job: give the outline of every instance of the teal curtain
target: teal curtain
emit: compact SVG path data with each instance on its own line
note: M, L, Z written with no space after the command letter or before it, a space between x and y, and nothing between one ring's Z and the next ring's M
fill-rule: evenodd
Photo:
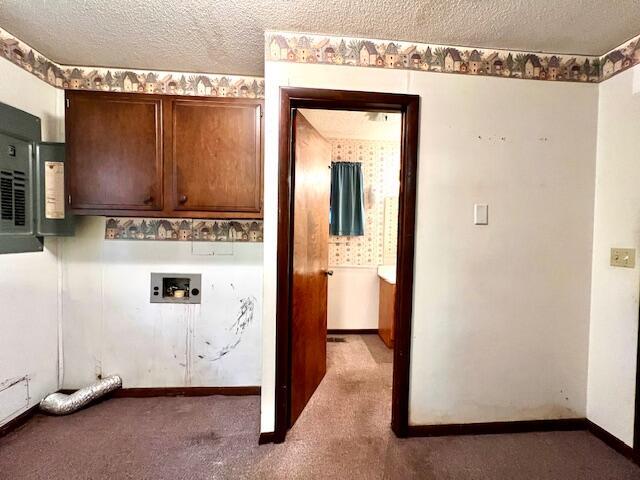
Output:
M331 198L330 221L330 234L336 236L364 236L364 184L361 163L353 162L331 162Z

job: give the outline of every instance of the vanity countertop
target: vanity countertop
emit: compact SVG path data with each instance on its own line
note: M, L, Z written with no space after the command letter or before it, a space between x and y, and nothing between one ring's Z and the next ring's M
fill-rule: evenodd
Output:
M385 265L378 267L378 276L385 281L391 284L395 285L396 281L396 265Z

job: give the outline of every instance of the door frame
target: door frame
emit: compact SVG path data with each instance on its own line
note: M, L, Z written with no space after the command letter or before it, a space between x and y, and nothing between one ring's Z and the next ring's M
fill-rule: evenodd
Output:
M634 435L632 448L635 462L640 466L640 325L638 329L637 344L636 373L635 397L634 426ZM638 317L640 323L640 309Z
M395 332L393 366L392 411L391 427L397 437L406 437L408 432L409 377L414 266L416 193L417 177L420 97L415 95L286 87L281 87L280 93L278 216L276 331L275 427L272 441L279 443L284 441L289 427L289 419L291 372L291 332L293 236L293 212L295 185L295 159L293 153L292 112L298 108L336 110L376 111L401 114L401 174L400 178L396 289L395 308Z

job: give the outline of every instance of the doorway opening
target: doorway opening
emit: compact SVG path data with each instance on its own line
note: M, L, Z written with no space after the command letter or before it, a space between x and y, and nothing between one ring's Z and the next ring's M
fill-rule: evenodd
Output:
M332 148L301 112L311 117L321 117L319 110L365 112L374 120L398 115L399 151L399 181L394 182L397 189L397 252L395 260L395 295L387 295L389 316L387 338L393 342L393 367L391 401L391 426L396 436L407 436L411 313L412 305L419 101L418 96L359 92L282 88L281 93L279 172L278 271L276 342L276 408L274 441L281 443L326 373L327 337L327 279L331 272L329 268L329 226L333 233L359 234L367 220L352 206L341 210L335 208L337 197L329 190L344 177L349 191L363 187L352 180L362 174L357 161L349 165L332 165ZM354 298L354 312L361 307ZM339 170L342 176L334 175ZM333 204L330 212L330 197Z

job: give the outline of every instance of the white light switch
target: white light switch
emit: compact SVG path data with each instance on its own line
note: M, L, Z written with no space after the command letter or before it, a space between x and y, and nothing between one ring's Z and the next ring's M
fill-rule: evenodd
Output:
M474 204L474 225L488 225L488 204Z

